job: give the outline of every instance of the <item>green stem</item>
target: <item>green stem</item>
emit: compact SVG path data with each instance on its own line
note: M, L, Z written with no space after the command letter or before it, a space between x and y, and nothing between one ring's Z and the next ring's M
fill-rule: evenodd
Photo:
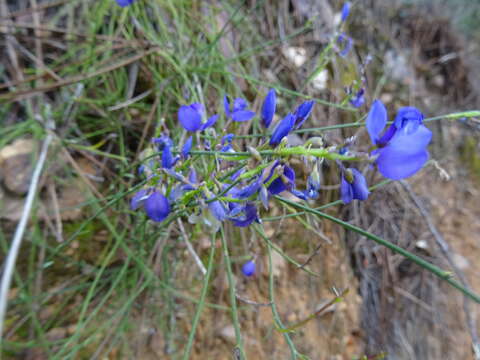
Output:
M267 249L269 264L268 263L269 273L269 301L271 305L272 314L277 328L283 331L284 326L281 320L275 304L274 285L274 276L272 259L271 246L270 242L267 242ZM291 353L291 359L297 359L298 351L297 351L293 342L290 336L287 332L282 332L282 336L283 335L287 343Z
M324 148L306 148L302 146L295 146L295 147L272 149L274 150L265 150L259 151L259 154L263 156L269 156L274 155L278 157L289 157L295 155L310 156L332 160L353 161L366 160L355 156L348 156L333 152ZM217 151L212 151L194 150L190 153L197 155L219 156L226 157L238 157L244 159L252 156L251 152L236 152L232 153ZM262 168L254 170L258 173Z
M262 218L262 222L269 221L273 221L282 220L286 218L293 217L302 216L300 215L305 215L305 211L298 211L300 212L292 213L284 215L269 217ZM322 205L314 209L317 210L323 210L330 207L343 204L343 200L335 200L335 201ZM375 190L383 186L392 182L392 180L388 179L386 179L370 187L369 190L370 192Z
M392 243L386 240L368 232L358 227L327 214L311 208L302 204L296 203L276 195L274 197L281 202L303 210L303 211L311 213L336 223L349 230L356 232L405 257L425 269L429 271L441 279L447 282L454 287L459 290L465 295L480 304L480 296L476 294L452 278L452 273L444 270L436 266Z
M299 133L320 132L337 129L346 128L361 127L366 125L365 121L356 121L358 122L347 123L328 126L322 127L302 129L294 131L295 133ZM469 111L461 112L437 116L424 119L424 122L431 122L440 120L445 119L455 120L461 118L480 117L480 110L473 110ZM393 120L386 123L388 125L393 123Z
M192 348L197 326L202 312L205 304L205 301L208 290L208 286L211 275L213 268L213 262L215 253L216 243L215 235L213 235L211 241L211 245L209 257L208 262L207 272L206 272L200 297L196 311L192 323L192 328L190 332L186 348L183 356L183 360L188 360L190 356L191 348Z
M227 277L229 285L229 293L231 305L231 312L233 324L235 332L236 342L236 347L239 351L242 360L246 358L243 346L243 340L241 334L239 321L238 314L238 310L236 300L235 282L232 271L231 262L228 249L228 245L226 239L223 227L220 227L220 231L221 235L224 258L226 267Z

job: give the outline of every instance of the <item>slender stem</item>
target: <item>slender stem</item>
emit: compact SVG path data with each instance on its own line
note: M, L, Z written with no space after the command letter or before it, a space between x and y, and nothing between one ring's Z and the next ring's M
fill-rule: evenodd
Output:
M243 346L243 340L241 334L236 299L235 282L232 271L231 262L228 249L228 245L226 239L224 228L220 226L220 231L221 235L223 252L227 273L227 277L229 285L229 293L231 305L231 312L233 324L235 332L236 342L236 347L240 353L240 357L242 360L246 358Z
M302 204L296 203L276 195L273 197L282 202L303 210L303 211L311 213L336 223L347 229L354 231L403 256L425 269L429 271L441 279L447 282L451 285L476 302L480 304L480 296L466 288L463 285L452 278L452 273L444 270L436 266L392 243L360 228L327 214L311 208Z
M367 160L356 156L348 156L337 153L324 148L307 148L303 146L297 146L293 147L258 151L261 156L269 156L273 155L277 157L289 157L293 155L312 156L331 160L352 161ZM253 155L249 152L237 152L229 153L231 152L212 151L192 150L191 153L197 155L218 156L247 158Z
M189 360L190 354L192 348L197 326L202 312L205 304L205 301L208 290L208 286L211 275L213 268L213 262L215 253L216 245L216 238L213 234L211 241L211 245L206 274L205 275L200 297L198 304L192 323L192 327L190 331L188 340L184 354L182 360Z
M430 122L445 119L455 120L456 119L476 117L480 117L480 110L471 110L473 111L468 111L448 114L427 118L424 119L424 122ZM328 126L322 127L302 129L293 132L297 133L320 132L325 131L343 128L349 128L365 126L365 121L356 121L358 122L347 123ZM394 123L391 121L386 124L388 125Z
M270 242L267 242L267 250L269 262L268 269L269 267L269 301L271 305L272 314L276 325L279 329L283 330L284 326L281 320L278 312L276 307L274 289L274 277L272 257L271 244ZM282 336L283 335L287 343L291 353L291 359L297 359L298 353L292 340L290 336L287 332L282 332Z
M272 221L283 220L284 218L295 217L303 215L305 215L305 211L298 211L300 212L292 213L289 214L278 216L261 218L263 222L268 221ZM314 209L317 210L323 210L333 206L344 204L342 200L335 200L335 201L322 205ZM374 185L369 188L369 191L372 191L392 182L392 180L388 179L386 179Z

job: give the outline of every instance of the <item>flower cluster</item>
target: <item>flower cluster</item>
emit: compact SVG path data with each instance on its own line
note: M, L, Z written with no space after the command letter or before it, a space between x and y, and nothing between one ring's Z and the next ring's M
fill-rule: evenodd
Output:
M180 106L177 113L178 125L185 130L178 144L166 134L153 138L152 143L156 151L140 168L145 177L145 186L131 198L131 210L143 208L152 221L161 222L180 209L190 215L189 220L196 221L200 219L212 226L227 221L238 227L245 227L260 221L259 206L269 209L269 199L285 192L304 201L318 199L321 186L321 169L325 159L338 167L340 181L340 196L345 205L354 200L367 200L369 193L366 178L357 168L349 167L344 163L363 162L375 166L384 177L395 180L411 176L424 166L429 157L427 148L433 134L423 125L423 114L413 106L400 108L392 123L388 126L387 110L380 100L374 100L366 119L366 128L372 143L368 152L355 150L352 140L326 147L320 137L311 137L302 145L292 146L288 139L289 134L301 128L310 117L314 107L314 100L304 101L292 111L276 120L277 110L276 90L270 89L265 97L258 117L244 98L230 98L227 94L223 98L223 113L208 114L205 105L197 102ZM353 84L347 90L350 105L358 109L365 104L364 69L369 60L361 65L361 85ZM339 56L345 56L352 45L351 39L342 32L335 39ZM243 123L247 129L263 128L263 133L250 137L251 142L246 143L235 132L242 128ZM305 179L300 179L292 165L292 157L301 158L309 175ZM346 2L341 10L340 29L350 14L350 3ZM135 0L116 0L120 6L130 5ZM220 135L215 127L220 122L224 133Z
M203 211L208 211L216 222L229 222L238 227L245 227L260 220L258 204L268 209L270 197L286 192L302 200L318 199L321 187L321 166L325 158L338 166L340 174L340 194L343 202L348 203L355 199L366 200L369 195L366 179L358 169L344 166L344 161L363 161L375 165L383 176L396 180L411 176L419 170L428 159L427 147L431 139L431 133L423 124L423 115L418 109L411 107L401 107L390 126L386 128L388 120L386 107L378 99L373 102L366 121L366 129L372 141L369 154L354 151L350 145L324 147L322 140L314 136L300 146L291 146L287 139L289 134L302 126L311 115L315 101L305 101L277 122L272 131L268 133L276 114L276 93L272 88L265 97L258 122L264 129L264 135L257 146L245 146L248 151L240 151L235 134L229 133L222 136L217 135L214 127L222 114L207 115L204 105L197 103L180 106L177 113L178 123L185 131L181 145L176 145L169 136L164 135L151 139L158 152L141 167L141 171L146 177L147 186L137 192L131 199L131 210L143 207L148 217L157 222L165 220L173 210L188 207L194 213L205 219ZM225 126L249 122L256 117L256 113L248 108L247 101L239 97L231 100L225 95L223 117ZM305 189L299 189L297 185L297 175L289 160L295 155L300 156L308 169L309 174L305 181ZM193 154L213 156L215 160L207 165L208 170L203 179L199 178Z

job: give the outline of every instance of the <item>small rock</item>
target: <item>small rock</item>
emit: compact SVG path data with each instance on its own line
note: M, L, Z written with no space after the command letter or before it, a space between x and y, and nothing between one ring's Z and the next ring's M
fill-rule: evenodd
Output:
M285 57L292 63L297 67L300 67L306 62L307 58L307 54L306 49L299 47L287 47L282 50L282 51Z
M10 157L3 162L2 167L2 171L4 184L7 189L14 194L22 196L26 194L28 191L33 170L32 161L32 154L22 154Z
M232 325L228 325L221 329L219 334L224 340L233 344L237 343L236 342L235 334L235 330L233 326Z
M312 85L315 89L320 90L324 90L327 88L328 78L328 71L325 69L321 71L313 78L312 83Z
M452 257L453 258L453 262L457 265L460 270L464 270L468 268L469 268L470 264L468 260L463 256L457 253L454 253Z
M36 141L29 139L18 139L10 145L3 147L0 151L0 171L5 187L14 194L22 196L28 191L33 170L34 158L34 154L38 148L38 144Z

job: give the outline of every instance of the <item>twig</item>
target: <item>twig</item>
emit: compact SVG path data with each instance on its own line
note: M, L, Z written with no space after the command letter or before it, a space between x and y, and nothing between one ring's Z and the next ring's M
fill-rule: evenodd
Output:
M241 301L247 304L252 305L258 307L269 307L273 304L271 302L265 303L258 303L243 297L236 293L236 298Z
M3 334L3 329L7 306L8 300L8 294L10 287L14 268L22 240L36 193L39 181L47 155L48 149L53 138L52 133L48 132L42 146L41 152L35 168L29 188L27 197L20 220L18 224L11 244L12 244L7 256L0 286L0 340Z
M186 244L188 250L194 259L196 263L200 269L203 275L206 275L207 271L204 266L201 260L195 251L193 247L188 239L188 237L182 222L179 218L178 222L180 230L182 234L182 236Z
M323 245L323 243L319 243L313 252L304 263L300 265L300 268L303 268L308 265L311 261L318 253Z

